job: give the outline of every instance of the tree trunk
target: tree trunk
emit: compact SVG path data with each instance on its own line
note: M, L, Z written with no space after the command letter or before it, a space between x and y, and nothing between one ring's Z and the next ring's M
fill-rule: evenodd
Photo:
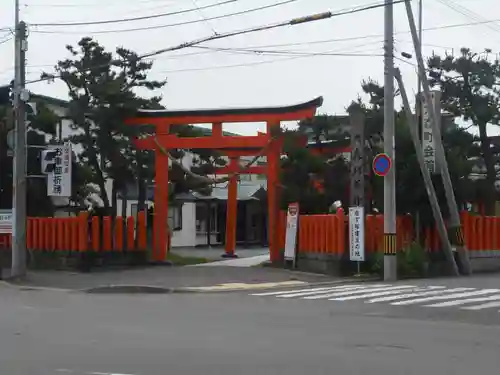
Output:
M123 192L122 194L121 205L121 215L125 220L127 216L127 204L128 202L127 197L123 196Z
M139 212L144 211L146 198L147 188L147 180L145 176L143 165L142 155L138 155L138 198L137 196L138 201L137 212Z
M117 214L117 209L118 191L117 184L115 180L113 180L112 183L112 189L111 198L112 202L111 207L111 215L113 219L116 218Z
M481 144L481 149L486 169L486 182L487 180L486 194L484 198L485 214L489 216L494 215L495 211L495 206L496 194L495 187L496 175L495 164L491 147L490 139L488 137L486 128L487 124L478 124Z

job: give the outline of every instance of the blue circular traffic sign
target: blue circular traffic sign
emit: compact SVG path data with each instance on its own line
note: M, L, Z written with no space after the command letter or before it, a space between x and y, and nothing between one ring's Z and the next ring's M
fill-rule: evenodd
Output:
M392 161L387 154L383 153L375 156L373 162L373 170L376 175L381 176L383 177L387 175L390 170L392 166Z

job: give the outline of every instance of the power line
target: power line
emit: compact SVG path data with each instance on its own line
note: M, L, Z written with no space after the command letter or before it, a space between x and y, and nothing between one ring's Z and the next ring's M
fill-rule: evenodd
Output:
M267 30L285 26L292 26L301 23L339 16L345 13L338 13L327 12L274 24L261 26L212 36L181 44L176 46L158 50L139 56L140 59L150 58L168 52L196 46L202 43L244 34ZM379 37L384 36L380 34L369 35L354 37L313 41L297 43L277 44L262 46L259 47L270 47L312 44L327 43L337 41L342 41L355 40ZM489 20L486 21L446 25L422 29L425 31L430 31L478 25L487 22L496 22L500 20ZM92 67L88 70L105 67L124 62L114 60L108 64ZM49 80L53 78L49 78L43 78L26 82L29 83L34 83ZM396 32L395 34L407 34L408 32ZM300 58L305 56L295 56L289 59ZM397 1L397 3L402 2L405 0ZM361 9L356 10L361 12ZM384 6L383 4L378 6ZM59 78L54 76L54 78Z
M196 46L193 48L200 48L218 52L232 52L260 54L283 55L311 56L362 56L362 54L336 53L340 51L336 50L321 52L296 51L278 50L265 50L242 48L220 48L212 47ZM369 55L372 56L372 54Z
M355 36L351 37L326 39L304 41L304 42L279 43L275 44L253 45L245 47L245 49L284 47L300 46L325 44L341 42L380 38L384 36L381 34L369 34L367 35ZM435 31L451 28L456 28L463 27L474 26L478 23L461 23L457 24L443 25L423 29L424 32ZM159 59L174 59L193 56L209 54L217 51L201 51L199 52L192 52L171 56L159 57ZM423 44L424 46L435 47L445 49L452 49L452 47L429 44ZM44 67L51 67L55 64L43 64L41 65L31 65L31 67L43 68ZM395 32L394 35L408 34L407 30L399 32ZM494 22L492 19L487 22Z
M13 38L14 37L10 36L4 39L0 40L0 45L1 45L8 42L12 40Z
M131 32L153 30L171 27L187 25L192 24L214 20L237 16L263 10L273 8L297 1L299 0L286 0L281 2L249 9L232 13L195 20L161 25L116 30L105 30L87 31L87 33L94 34L105 34L114 33ZM366 6L360 6L353 8L347 8L330 14L337 16L353 14L379 8L386 6L385 4L381 2ZM74 32L66 31L62 32L42 30L34 30L35 33L48 34L81 34L81 32ZM396 4L404 2L404 0L395 0L391 3Z
M173 70L162 71L158 73L166 74L185 73L183 72L203 71L225 69L269 64L300 59L322 56L349 57L382 57L383 53L375 54L362 53L358 54L338 53L332 53L324 52L322 53L307 53L284 58L267 60L263 61L245 63L228 65L223 65L217 66L196 68L192 68Z
M485 21L486 18L475 12L474 12L466 7L456 3L451 0L436 0L440 3L458 13L464 16L469 19L476 21ZM492 24L486 24L487 27L496 32L500 32L498 25Z
M188 13L220 6L232 3L239 1L240 0L226 0L219 3L213 3L208 5L171 12L145 16L107 20L80 22L56 23L32 23L31 26L40 27L44 27L49 26L54 27L77 26L108 24L129 22L145 20L153 19L182 14ZM299 0L288 0L288 2L297 1Z
M300 42L287 43L273 44L262 45L250 47L248 48L262 48L275 47L311 45L332 43L339 42L344 42L358 40L377 38L383 37L383 34L369 34L365 35L341 38L324 39ZM424 28L421 30L425 32L456 28L466 27L480 25L487 23L500 22L500 19L493 20L489 20L474 22L451 24L432 27ZM409 34L409 31L400 31L393 34L398 35ZM429 46L434 46L429 44L423 44ZM438 47L443 48L443 46L435 46Z
M24 3L20 4L23 6L32 7L61 8L71 8L94 7L104 7L111 6L115 7L118 5L122 5L123 0L115 2L108 3L108 2L104 3L100 2L100 3L73 4L62 4L56 3L58 4L52 3L44 4ZM134 4L158 3L165 2L165 0L134 0ZM167 4L172 4L176 2L170 1L166 1L166 5Z
M315 45L360 40L380 38L384 36L381 34L370 34L366 35L356 36L350 37L314 40L298 42L258 45L252 45L244 48L247 49L252 49L280 47L289 47L296 46ZM463 27L474 26L478 23L461 23L457 24L443 25L423 29L424 32L434 31L451 28L456 28ZM208 54L218 51L200 51L198 52L193 52L180 54L172 56L159 57L159 59L173 59ZM425 46L447 49L452 49L452 47L448 47L429 44L422 44ZM43 64L41 65L31 65L31 67L43 68L44 67L51 67L55 64ZM399 32L395 32L394 35L408 34L407 30ZM494 22L491 20L487 22Z
M325 12L304 17L296 18L286 21L274 24L264 25L252 28L229 32L210 36L183 43L172 47L169 47L154 51L138 56L137 59L140 60L150 58L164 53L178 50L191 47L208 41L217 40L239 35L242 35L255 32L268 30L286 26L292 26L304 23L326 19L335 16L330 12ZM93 69L98 69L118 64L122 65L124 62L121 60L111 60L109 63L101 64L85 69L86 71L90 71ZM27 82L28 83L34 83L43 81L52 80L55 78L60 78L60 76L51 75L50 77L45 77Z
M113 11L113 15L118 18L122 18L127 17L131 14L136 17L139 14L149 14L153 13L156 14L162 12L166 9L170 10L174 8L178 8L180 4L175 5L171 2L162 4L158 3L154 5L147 6L147 3L141 6L141 4L136 2L133 3L135 7L122 6L122 3L118 8L116 3L112 4L106 2L100 5L96 4L89 4L94 7L99 6L100 10L104 7L114 7ZM81 4L82 9L72 9L79 6L77 5L72 5L67 9L77 11L81 14L88 14L87 11L92 11L92 15L96 15L95 9L88 8L87 4ZM28 18L32 15L37 14L36 12L39 12L39 8L33 8L33 6L26 5L25 4L26 18ZM53 9L49 8L54 13L62 11L67 7L62 7L60 8L56 7ZM34 6L45 6L43 4L35 4ZM115 9L119 8L119 10Z
M361 47L365 47L381 43L381 41L376 42L365 43L352 46L347 46L343 48L321 52L296 51L276 50L263 50L244 48L216 48L206 47L207 50L200 52L188 53L175 56L167 57L167 59L174 59L177 57L187 57L195 55L218 53L224 53L244 55L267 55L265 54L274 55L284 55L286 56L300 54L308 55L312 54L320 57L322 53L327 53L327 55L332 56L334 52L339 54L337 56L348 56L351 51L353 56L363 56L363 54L355 54L356 50ZM34 68L53 67L53 64L46 64L44 65L28 65L27 67L31 69ZM4 74L14 69L10 67L0 74ZM36 74L33 70L30 74ZM196 48L203 48L201 47L193 47Z

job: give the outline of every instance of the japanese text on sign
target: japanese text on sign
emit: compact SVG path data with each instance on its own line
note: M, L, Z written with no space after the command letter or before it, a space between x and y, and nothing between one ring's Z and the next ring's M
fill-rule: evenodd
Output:
M429 108L426 104L423 96L421 97L422 119L422 135L421 133L422 146L424 157L424 163L430 174L438 173L438 171L435 154L435 142L434 135ZM437 126L440 127L440 103L439 92L431 92L431 102L435 109L438 118L438 122Z
M71 197L71 145L68 143L62 146L59 145L50 147L55 151L54 168L52 173L48 175L48 196Z
M287 224L285 236L285 249L284 258L288 260L295 260L296 254L297 225L298 223L299 207L298 203L292 203L288 205L287 220Z
M364 120L363 116L356 114L351 114L351 124L350 128L351 136L351 149L350 172L350 202L351 206L364 206L365 187L365 183L364 179L365 175L364 150Z
M365 261L365 247L364 220L365 222L364 213L364 207L349 207L349 233L350 255L350 261Z

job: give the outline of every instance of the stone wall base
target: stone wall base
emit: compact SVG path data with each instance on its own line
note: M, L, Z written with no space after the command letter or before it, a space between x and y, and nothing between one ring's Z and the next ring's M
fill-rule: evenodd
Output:
M70 270L82 272L88 272L101 268L148 265L148 255L145 251L139 252L124 252L120 253L116 252L88 252L77 253L73 252L31 251L28 254L28 268L36 270ZM7 251L2 249L0 252L0 265L2 270L9 270L11 265L11 253L10 249ZM4 276L9 272L3 272Z

